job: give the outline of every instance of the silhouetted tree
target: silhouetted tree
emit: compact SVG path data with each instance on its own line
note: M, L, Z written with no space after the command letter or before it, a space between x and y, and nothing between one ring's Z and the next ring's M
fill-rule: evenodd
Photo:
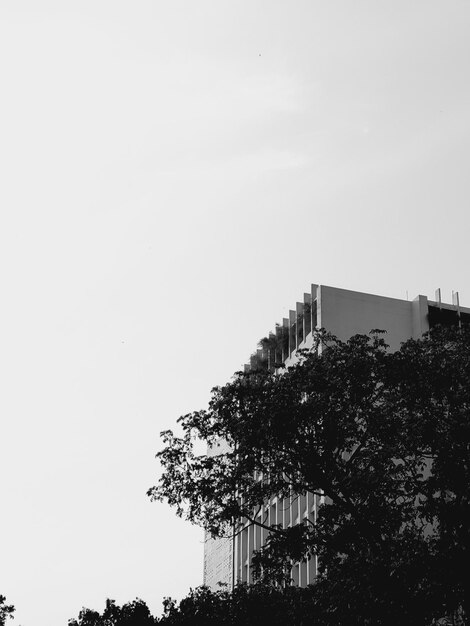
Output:
M182 437L167 431L162 434L165 447L157 455L164 469L158 485L149 490L150 498L169 502L183 516L217 536L237 532L237 519L259 524L254 512L271 497L310 493L326 495L328 505L321 507L315 524L303 523L291 528L271 527L266 546L256 556L259 580L283 584L291 563L315 554L319 557L319 574L315 589L318 610L327 624L427 624L446 615L465 617L470 613L470 578L467 573L470 544L470 333L464 329L436 329L421 339L406 341L398 352L390 353L379 331L343 342L323 331L316 334L314 350L300 353L298 363L278 375L263 370L237 374L229 384L214 389L208 409L181 416ZM196 454L194 440L204 440L211 448L211 454ZM221 440L228 442L230 449L216 447Z
M141 599L137 599L121 606L116 605L115 601L108 599L104 610L102 614L88 608L84 608L79 612L78 620L74 619L68 621L69 626L153 626L158 623L158 620L152 616L145 602Z
M284 626L288 625L303 626L313 626L323 624L316 610L312 589L303 589L292 587L279 589L259 584L251 586L243 585L237 586L232 593L225 591L212 592L206 587L200 587L190 592L179 604L169 598L164 601L164 613L158 623L167 626L259 626L266 623L272 626Z
M5 626L7 618L12 617L15 610L15 607L12 605L6 605L6 597L0 594L0 626Z

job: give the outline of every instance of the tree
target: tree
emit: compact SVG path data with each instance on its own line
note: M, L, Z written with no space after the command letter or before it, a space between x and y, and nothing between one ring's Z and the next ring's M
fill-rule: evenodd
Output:
M13 612L15 611L15 607L12 605L6 605L6 597L0 594L0 626L5 626L8 617L13 618Z
M232 593L222 590L214 592L203 586L191 591L179 604L169 598L164 601L164 613L159 623L165 626L258 626L263 623L272 626L284 626L288 624L299 626L312 626L322 624L321 617L317 615L312 590L292 587L279 589L259 584L251 586L243 585L237 586Z
M168 431L162 433L164 447L157 455L164 469L158 484L147 492L153 500L167 501L181 515L217 536L237 532L237 521L243 519L258 524L254 512L272 496L310 493L326 495L328 505L321 507L316 524L301 524L292 528L271 527L266 546L255 556L260 581L283 584L291 562L317 554L320 566L316 589L317 604L330 624L427 624L446 615L459 615L468 620L470 613L470 585L466 571L470 548L470 333L465 329L437 329L418 340L408 340L396 353L390 353L380 331L354 336L345 343L323 331L316 333L314 350L299 353L299 362L278 375L262 370L236 374L229 384L214 389L208 409L181 416L182 437ZM213 449L211 454L196 454L195 440L203 440ZM219 440L230 443L230 450L216 453Z
M104 610L102 614L87 608L83 608L80 612L77 620L75 619L69 620L69 626L153 626L158 623L157 619L153 618L145 602L141 599L137 599L122 606L116 605L115 601L108 599Z

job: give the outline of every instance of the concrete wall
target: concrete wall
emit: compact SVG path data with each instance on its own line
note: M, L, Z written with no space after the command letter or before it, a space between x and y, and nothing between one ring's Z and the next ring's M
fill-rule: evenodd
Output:
M410 338L419 338L425 332L429 330L428 317L428 299L424 296L418 296L414 301L402 300L319 285L312 285L312 297L311 301L315 303L316 321L312 320L312 327L323 328L345 341L355 334L369 334L371 330L377 329L387 331L383 338L393 351L400 348L400 344ZM294 364L297 360L294 349L311 349L313 345L312 333L308 332L297 346L290 346L289 356L285 361L286 366Z
M204 569L203 584L215 591L221 589L220 583L223 585L228 585L227 589L231 589L233 584L233 561L234 557L233 542L233 538L213 538L207 533L205 534L204 557ZM220 440L215 446L208 449L208 456L222 454L231 451L230 447L226 441Z
M346 340L356 334L368 334L373 329L386 330L385 340L390 346L391 350L397 350L402 342L414 336L418 336L428 329L420 327L426 323L414 311L420 303L396 299L356 292L325 286L318 286L318 325L325 328L342 340Z
M203 584L215 591L221 589L221 585L227 585L226 589L232 589L233 579L233 561L234 555L233 542L233 538L212 538L206 533L205 537L204 556L204 571Z

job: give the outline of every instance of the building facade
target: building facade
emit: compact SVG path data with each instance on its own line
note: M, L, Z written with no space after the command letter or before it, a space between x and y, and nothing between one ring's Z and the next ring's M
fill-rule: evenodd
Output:
M270 336L280 335L282 341L273 342L278 348L272 348L268 337L244 369L249 369L261 360L273 371L277 363L283 362L287 367L295 362L297 349L312 349L314 341L312 331L316 328L324 328L343 341L356 334L369 334L372 329L386 330L385 339L391 350L398 350L402 342L410 338L417 338L437 324L456 325L470 322L470 308L460 307L458 293L452 293L452 304L442 303L439 289L435 293L435 301L419 294L413 301L391 298L313 284L309 293L304 293L303 302L297 302L295 310L290 310L289 317L283 319ZM251 559L253 552L264 545L268 531L258 526L246 522L233 537L217 538L206 536L204 556L204 584L215 590L221 584L230 589L238 582L252 583ZM258 513L260 520L267 520L267 526L281 524L285 528L299 523L307 517L314 523L318 508L322 503L322 498L308 494L298 497L292 493L289 498L273 498L262 507ZM313 582L317 569L316 558L312 557L309 561L292 565L292 584L305 586Z

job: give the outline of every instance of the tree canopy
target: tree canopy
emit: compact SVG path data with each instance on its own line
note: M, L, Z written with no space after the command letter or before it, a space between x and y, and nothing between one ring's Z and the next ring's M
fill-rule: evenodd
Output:
M0 594L0 626L5 626L8 617L12 617L15 610L15 607L12 605L6 605L6 597Z
M72 619L68 621L69 626L153 626L157 624L158 620L152 616L144 600L138 599L120 606L112 599L108 599L102 614L91 609L85 608L81 610L77 619Z
M344 342L323 331L316 332L313 350L300 352L298 362L279 374L261 370L237 373L227 385L213 389L209 408L180 417L181 437L168 430L162 433L164 447L157 455L164 469L157 485L149 490L150 497L174 505L178 514L219 536L237 532L237 519L258 523L253 512L271 497L311 493L324 495L328 504L320 508L315 524L305 522L291 528L271 527L266 545L257 555L259 581L266 583L283 583L291 562L318 555L319 573L314 589L327 624L427 624L446 615L470 614L470 585L466 571L470 545L470 333L465 329L437 328L419 340L407 340L397 352L389 352L382 331L355 336ZM206 441L211 451L204 455L196 453L195 440ZM217 448L221 440L230 445Z
M159 622L164 626L258 626L262 624L277 626L293 625L298 626L311 626L322 624L311 589L302 589L294 587L279 589L260 584L250 586L238 584L232 592L224 590L212 591L205 587L194 588L179 604L169 598L164 601L164 613Z

